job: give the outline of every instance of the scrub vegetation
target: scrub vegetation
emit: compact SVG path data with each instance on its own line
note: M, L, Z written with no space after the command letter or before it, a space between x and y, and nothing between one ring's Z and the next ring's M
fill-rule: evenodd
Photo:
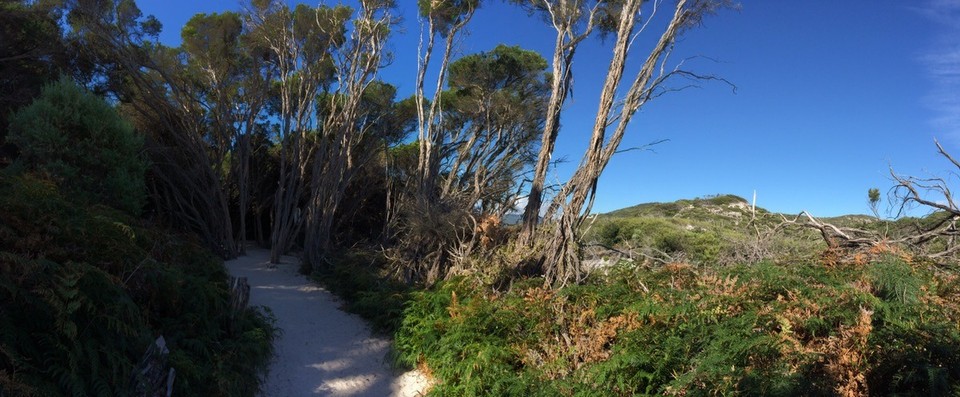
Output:
M275 265L285 254L300 258L300 269L345 299L344 308L366 317L377 331L394 338L397 365L423 369L433 380L432 396L573 395L960 395L960 250L955 179L921 178L893 172L886 200L878 187L868 190L865 203L873 214L830 218L769 212L738 196L722 195L636 206L601 215L593 211L599 179L615 154L640 148L620 147L649 101L693 86L733 84L672 56L686 33L739 5L727 0L511 0L506 3L556 39L543 53L505 44L467 55L457 52L483 0L417 0L418 43L392 43L399 22L398 1L384 0L296 5L276 0L248 0L236 11L194 15L182 28L178 47L158 41L162 25L130 0L0 1L0 396L139 396L141 358L158 335L166 339L175 395L256 396L278 332L268 311L246 307L230 285L222 261L244 255L250 243L269 248ZM563 109L573 92L574 67L599 64L602 85L581 92L596 92L596 117L586 131L570 131ZM384 81L394 51L417 51L417 74L404 81ZM568 171L557 173L559 134L579 140L584 152ZM936 142L943 164L960 171L960 163ZM878 209L885 199L894 216L883 220ZM598 52L579 47L591 41L606 43ZM917 207L928 214L919 218L900 216Z

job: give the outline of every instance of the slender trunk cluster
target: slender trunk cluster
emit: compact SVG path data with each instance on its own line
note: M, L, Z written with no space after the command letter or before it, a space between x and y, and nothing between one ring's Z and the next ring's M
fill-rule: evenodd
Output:
M539 3L546 12L556 33L552 62L553 77L550 98L547 105L546 117L541 139L541 148L538 154L533 177L522 218L518 243L522 248L533 244L537 227L539 223L547 173L560 127L560 114L571 87L572 79L572 66L577 47L593 31L596 13L600 3L587 11L583 0L572 1L561 1L554 4L547 2ZM586 28L576 33L576 27L585 19Z
M147 149L152 160L148 185L157 208L158 215L167 221L197 232L213 251L224 258L231 258L237 255L228 200L221 177L217 172L216 156L211 156L204 138L209 130L196 93L159 51L143 44L143 33L136 30L134 21L110 13L116 11L97 8L94 4L78 3L73 10L74 33L86 42L84 49L92 52L93 59L109 59L115 66L112 77L116 82L125 81L125 85L116 87L117 94L137 112L140 124L154 132L147 140Z
M426 46L421 35L421 44L418 50L419 57L418 72L415 84L415 98L417 103L419 152L417 174L418 178L418 195L423 205L432 205L437 199L437 182L440 172L440 149L445 139L444 131L441 127L443 110L441 96L455 42L459 35L475 13L478 4L472 4L468 1L461 5L459 9L451 15L440 15L442 11L448 11L452 7L458 6L454 0L434 2L426 12ZM426 75L435 46L435 39L438 34L443 38L443 49L432 100L427 104L424 89L426 82Z
M703 15L717 7L718 3L705 0L678 0L667 26L625 92L622 84L628 56L637 34L641 33L648 25L638 24L644 0L626 0L617 4L616 27L612 32L615 36L611 59L600 95L597 114L588 147L574 175L563 185L547 210L545 218L556 221L550 229L535 233L535 219L540 210L542 190L535 181L536 192L525 212L522 242L527 244L535 234L540 236L538 245L544 247L542 264L547 283L558 286L571 282L579 282L585 276L580 261L581 255L578 240L579 230L593 203L599 177L620 145L627 127L637 110L658 92L665 80L676 74L697 77L681 70L665 70L665 63L677 38L683 29L698 21ZM545 141L543 149L549 156L550 143ZM544 138L550 140L549 131L545 129ZM659 6L660 2L654 2L653 7ZM541 172L539 160L537 171ZM541 161L545 152L541 151Z
M303 225L303 209L302 204L303 190L308 183L307 177L310 158L314 152L313 140L318 127L317 98L323 79L321 65L330 58L329 52L314 50L310 35L317 33L303 25L310 23L309 18L300 17L284 5L274 3L258 10L250 16L261 43L269 50L277 79L279 107L278 111L279 125L277 140L279 151L278 178L272 213L271 250L270 263L279 263L282 255L292 247Z
M318 146L312 165L312 178L310 184L310 198L307 206L304 254L304 270L321 265L331 242L335 216L346 189L360 165L367 162L376 150L362 150L369 143L368 132L370 125L360 121L365 115L361 105L365 94L382 65L383 51L392 21L385 8L364 4L359 12L359 16L355 21L356 26L342 52L337 53L334 61L336 89L322 106L327 107L327 114L322 123Z

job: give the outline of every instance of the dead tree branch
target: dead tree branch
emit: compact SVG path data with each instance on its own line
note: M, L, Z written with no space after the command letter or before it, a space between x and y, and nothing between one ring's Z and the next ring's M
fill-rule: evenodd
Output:
M860 248L877 244L879 241L875 233L860 229L839 227L829 223L825 222L814 217L806 211L801 211L795 218L789 219L785 216L781 214L782 226L797 225L818 230L827 244L829 248Z

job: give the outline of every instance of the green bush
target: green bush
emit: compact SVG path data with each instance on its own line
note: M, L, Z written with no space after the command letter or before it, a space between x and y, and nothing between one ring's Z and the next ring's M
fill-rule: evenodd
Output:
M399 328L404 306L409 299L410 287L384 275L388 266L379 252L353 251L333 258L331 264L314 273L312 277L324 285L327 289L345 300L345 309L366 319L375 331L386 334L391 334Z
M723 230L701 227L700 223L683 219L678 219L650 218L617 218L600 220L592 229L586 237L587 241L595 241L609 247L629 247L643 250L654 249L650 254L657 256L664 254L674 257L684 253L686 260L708 265L716 264L721 254L734 248L732 243L725 242L721 237ZM685 226L697 224L691 231Z
M895 258L887 258L868 265L827 268L815 263L734 265L717 268L673 264L657 268L619 264L606 279L597 277L590 283L554 291L543 289L541 280L518 281L508 293L498 293L457 280L445 282L428 291L414 293L395 341L404 364L426 364L438 381L433 395L535 395L604 396L667 395L707 396L712 395L783 396L802 395L949 395L960 389L960 278L955 273L933 277L933 270Z
M174 394L185 396L255 396L260 382L259 374L272 356L272 341L275 330L270 315L251 308L232 320L227 309L229 298L227 279L223 263L185 236L145 229L126 214L101 206L80 206L65 199L55 183L29 174L12 177L0 171L0 395L49 396L128 396L134 367L157 335L163 335L171 351L170 362L177 371Z
M43 88L40 96L31 104L15 113L10 120L8 141L20 149L20 157L16 160L20 167L47 175L56 181L68 195L83 202L105 204L138 215L145 201L144 175L148 164L141 155L143 138L103 99L85 90L64 76L58 81Z

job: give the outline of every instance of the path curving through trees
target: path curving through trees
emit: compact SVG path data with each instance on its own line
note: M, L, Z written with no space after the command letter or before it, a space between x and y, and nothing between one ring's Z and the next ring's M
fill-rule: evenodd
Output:
M389 339L372 336L369 328L360 317L341 311L338 299L329 292L297 273L297 259L284 256L282 263L273 268L268 266L269 250L252 248L248 250L248 255L226 262L227 269L234 276L247 277L250 285L250 305L270 307L277 319L277 325L282 331L275 343L276 352L261 397L298 396L416 396L423 393L427 385L426 378L415 370L400 375L391 370L387 356L390 346Z

